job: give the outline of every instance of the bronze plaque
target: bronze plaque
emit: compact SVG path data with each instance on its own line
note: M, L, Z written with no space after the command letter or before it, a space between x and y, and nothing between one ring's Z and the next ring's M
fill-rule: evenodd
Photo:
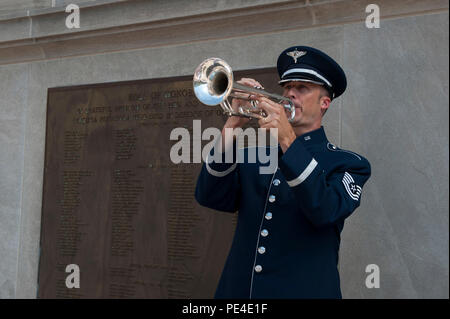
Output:
M192 135L193 120L201 119L201 130L212 126L221 129L226 119L219 106L204 106L194 97L191 77L182 77L57 88L48 89L46 140L38 288L38 298L212 298L231 245L237 215L212 211L199 205L194 198L195 184L202 163L189 163L173 164L170 158L170 149L177 141L170 141L170 132L176 127L186 127ZM235 77L254 77L272 92L280 91L276 82L276 70L272 68L238 72ZM73 264L78 267L80 277L73 277L77 272L73 270ZM194 141L191 136L191 160Z

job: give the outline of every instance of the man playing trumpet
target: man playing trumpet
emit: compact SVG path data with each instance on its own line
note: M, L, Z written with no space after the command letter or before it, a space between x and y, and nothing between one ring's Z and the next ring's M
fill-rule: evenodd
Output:
M290 122L283 106L263 96L256 97L259 106L267 116L258 120L259 126L264 129L276 128L278 132L278 168L271 174L258 174L257 163L205 163L198 178L195 197L200 204L213 209L228 212L239 211L238 222L231 249L215 294L217 298L342 298L338 268L338 253L344 221L360 205L362 189L371 172L369 162L359 154L340 149L328 141L321 121L331 102L342 94L346 87L346 77L344 71L331 57L319 50L304 46L295 46L282 51L276 63L284 96L289 98L295 107L295 117ZM248 122L249 118L232 116L225 123L222 133L223 138L227 128L240 128ZM237 82L250 87L262 87L261 83L249 78L244 78ZM236 141L222 138L224 150L232 148L236 154ZM236 111L240 103L238 99L233 99L232 108Z

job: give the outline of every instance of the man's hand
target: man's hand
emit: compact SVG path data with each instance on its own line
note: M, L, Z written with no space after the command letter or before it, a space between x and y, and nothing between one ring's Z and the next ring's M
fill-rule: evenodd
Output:
M225 129L229 128L233 129L242 127L250 121L250 118L235 116L229 117L224 125L222 132L222 150L227 149L232 145L233 140L227 139L225 137ZM236 95L240 96L244 99L233 98L232 103L231 102L234 112L238 112L238 109L240 106L251 107L250 102L245 100L249 98L249 94L245 93L236 93ZM257 81L253 79L249 78L241 78L237 83L251 87L258 87L263 88L261 84ZM233 135L233 139L237 136Z
M291 125L288 120L285 109L283 106L267 98L263 97L258 97L258 107L264 110L267 115L265 118L261 118L258 122L261 128L267 129L274 128L278 128L278 140L284 154L289 147L296 138L295 133Z
M233 128L242 127L250 121L250 118L235 116L231 116L225 124L224 128L226 127ZM250 96L246 93L240 93L236 92L235 94L242 97L244 99L233 98L231 105L234 112L238 112L238 108L241 106L246 107L251 107L250 102L245 100ZM257 81L251 78L241 78L237 83L248 86L253 88L258 87L262 88L262 85Z

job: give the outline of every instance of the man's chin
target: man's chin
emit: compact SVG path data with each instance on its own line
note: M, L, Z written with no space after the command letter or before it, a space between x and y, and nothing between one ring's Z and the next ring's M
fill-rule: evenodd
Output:
M291 126L294 127L302 126L300 125L302 124L301 117L297 117L297 115L291 123Z
M293 123L294 122L300 122L302 118L302 113L301 109L297 108L295 108L295 113L296 111L294 119Z

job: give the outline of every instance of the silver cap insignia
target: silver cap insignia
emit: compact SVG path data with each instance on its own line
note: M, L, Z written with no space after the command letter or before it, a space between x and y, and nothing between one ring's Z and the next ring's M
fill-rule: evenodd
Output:
M294 59L294 63L297 63L297 59L303 56L308 52L304 51L299 51L296 49L293 51L287 52L286 54Z

